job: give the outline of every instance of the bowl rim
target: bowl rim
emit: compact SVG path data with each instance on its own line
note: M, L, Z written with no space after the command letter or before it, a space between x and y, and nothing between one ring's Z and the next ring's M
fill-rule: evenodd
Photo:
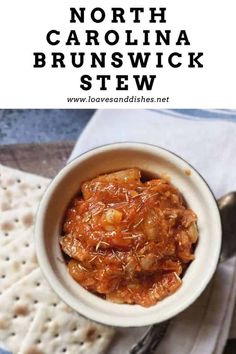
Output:
M104 144L93 148L80 154L68 162L57 174L50 182L39 204L36 217L34 238L36 249L36 254L40 268L44 276L51 287L59 297L63 301L77 312L84 317L94 321L100 323L110 326L123 327L139 327L153 324L163 322L175 316L190 306L201 294L204 290L214 274L219 261L220 253L222 242L222 226L221 217L217 201L209 185L196 168L192 166L189 162L174 152L160 146L144 142L127 141L123 142L117 142L109 144ZM55 274L50 266L50 261L47 256L44 246L42 224L45 213L46 207L56 187L56 181L60 183L70 170L78 164L79 159L89 157L92 152L102 152L103 149L108 148L120 147L125 146L131 148L136 148L149 147L158 150L159 152L163 151L168 153L171 158L172 154L177 162L179 160L181 161L191 168L205 185L212 198L213 204L217 213L220 238L216 248L217 257L215 257L214 262L208 275L201 287L196 287L194 294L190 295L187 301L173 309L170 314L162 315L160 320L152 321L154 320L139 322L135 314L133 318L134 323L129 321L125 323L111 319L112 316L105 316L101 319L97 317L94 313L88 315L79 302L75 303L73 297L69 295L69 291L65 296L65 289Z

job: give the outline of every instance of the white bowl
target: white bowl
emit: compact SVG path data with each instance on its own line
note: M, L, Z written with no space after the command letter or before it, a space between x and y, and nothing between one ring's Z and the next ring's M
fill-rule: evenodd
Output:
M80 156L63 168L49 186L40 204L37 216L35 233L37 257L43 273L53 289L65 303L84 316L101 323L114 326L129 327L143 326L162 322L178 314L194 302L202 292L214 274L218 262L221 246L221 222L218 207L215 199L207 184L195 169L185 161L176 155L160 147L139 143L118 143L97 148ZM144 171L153 175L167 175L171 178L171 182L181 191L188 205L198 215L199 240L195 252L195 259L189 266L183 278L183 284L175 293L153 306L146 308L136 305L117 304L109 302L89 292L79 285L69 274L59 245L58 238L61 233L61 226L65 211L72 198L79 191L81 182L105 173L131 167L137 167Z

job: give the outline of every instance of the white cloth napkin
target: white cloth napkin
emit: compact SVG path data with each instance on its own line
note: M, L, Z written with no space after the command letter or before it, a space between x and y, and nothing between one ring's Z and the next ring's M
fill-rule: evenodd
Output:
M217 198L231 191L236 189L236 122L210 119L187 119L173 116L164 111L130 110L101 110L96 112L77 142L70 158L71 159L86 151L95 147L109 143L127 141L134 141L151 143L169 149L189 161L202 175L208 182ZM199 299L189 308L173 319L164 338L158 348L156 354L221 354L229 334L236 294L236 259L234 258L219 265L214 278ZM132 345L142 336L146 328L119 330L116 340L110 350L110 354L122 354L128 351ZM232 335L236 326L236 321L232 326Z

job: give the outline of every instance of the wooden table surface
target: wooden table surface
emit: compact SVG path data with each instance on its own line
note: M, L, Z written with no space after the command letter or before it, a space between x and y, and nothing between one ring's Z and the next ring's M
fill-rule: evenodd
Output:
M18 169L28 172L33 173L46 177L53 178L65 164L74 146L74 142L70 141L66 141L64 142L43 143L39 144L22 144L4 145L0 146L0 163L7 166ZM229 340L224 351L224 354L236 354L236 339L233 340Z
M65 165L72 150L75 142L69 141L65 142L44 143L38 144L22 144L4 145L0 146L0 163L7 166L18 169L28 172L33 173L47 177L51 178L55 176L58 171Z

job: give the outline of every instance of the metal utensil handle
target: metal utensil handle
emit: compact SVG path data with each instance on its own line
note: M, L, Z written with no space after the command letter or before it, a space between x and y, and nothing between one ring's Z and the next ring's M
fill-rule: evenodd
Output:
M151 325L145 334L138 343L133 346L129 352L129 354L149 354L153 353L161 341L165 334L167 329L170 322L171 321L167 321L160 324Z

